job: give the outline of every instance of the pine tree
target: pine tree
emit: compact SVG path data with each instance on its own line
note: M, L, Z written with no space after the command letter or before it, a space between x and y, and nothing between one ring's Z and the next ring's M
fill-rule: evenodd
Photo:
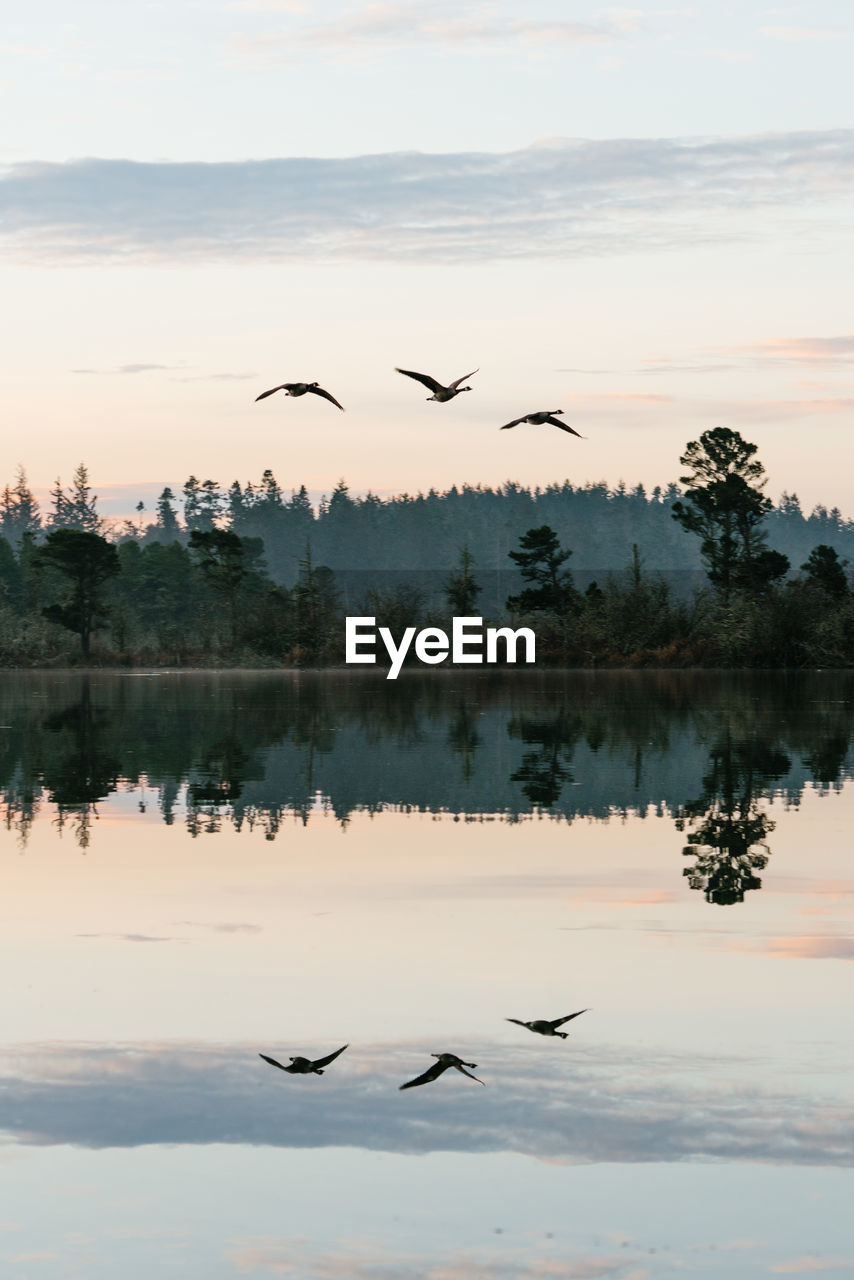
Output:
M163 536L161 541L173 540L177 538L180 528L176 513L172 504L175 500L175 496L171 488L167 486L163 490L156 504L156 512L155 527Z

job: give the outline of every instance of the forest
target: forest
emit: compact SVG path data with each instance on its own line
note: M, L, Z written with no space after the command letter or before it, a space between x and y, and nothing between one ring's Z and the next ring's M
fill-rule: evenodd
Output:
M465 486L428 494L352 497L343 481L314 509L304 485L286 495L269 469L255 485L188 478L179 496L166 487L150 516L139 503L136 518L110 524L99 514L87 469L81 462L68 487L56 480L47 512L41 512L22 469L0 495L0 665L314 666L343 662L345 614L372 616L396 633L405 626L448 626L451 616L477 613L490 622L525 621L537 630L539 662L580 666L844 667L854 664L854 607L848 563L854 552L854 522L820 506L806 515L795 495L784 494L775 505L764 493L766 477L755 446L727 428L714 428L688 444L680 460L684 474L663 488L559 484L533 490L508 482L499 489Z

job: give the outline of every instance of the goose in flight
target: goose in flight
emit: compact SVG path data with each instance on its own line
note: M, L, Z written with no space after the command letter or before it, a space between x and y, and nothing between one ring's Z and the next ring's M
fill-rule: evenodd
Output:
M324 398L337 406L340 410L344 411L344 407L329 393L319 386L318 382L304 383L281 384L264 392L256 398L256 403L280 390L293 397L298 397L308 393L312 393Z
M482 1084L486 1083L464 1069L467 1067L475 1068L477 1064L465 1062L453 1053L443 1053L430 1055L437 1059L436 1063L430 1067L419 1076L399 1086L401 1090L425 1084L436 1079L449 1068L454 1067L464 1075Z
M545 1020L522 1021L512 1018L504 1019L510 1022L525 1027L533 1032L543 1035L567 1038L568 1033L556 1029L565 1023L577 1017L582 1013L589 1010L585 1009L551 1021Z
M339 1056L349 1045L346 1045L326 1056L315 1060L310 1060L304 1057L298 1056L289 1058L290 1065L285 1066L273 1058L261 1053L259 1056L270 1065L289 1073L296 1074L305 1074L314 1073L320 1075L325 1067Z
M426 399L444 403L464 391L469 391L473 388L459 385L467 379L477 373L477 369L468 374L464 375L446 386L443 385L430 376L396 367L395 371L420 382L434 393Z
M502 426L501 430L511 429L523 423L538 425L549 424L557 427L580 438L584 438L572 427L561 421L555 416L564 413L562 409L550 411L539 411L522 416Z

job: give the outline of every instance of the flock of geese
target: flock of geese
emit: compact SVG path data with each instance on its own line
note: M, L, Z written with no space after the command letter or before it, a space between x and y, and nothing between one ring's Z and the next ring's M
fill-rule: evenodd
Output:
M461 384L478 372L477 369L445 385L428 375L396 367L396 372L420 382L433 393L426 399L442 403L450 401L460 393L473 390L470 386ZM322 397L344 412L344 408L336 398L317 383L296 382L280 384L256 396L256 403L282 390L288 396L299 397L309 393ZM506 430L522 424L542 425L548 424L581 438L580 433L559 418L564 411L560 409L528 413L505 424L499 429Z
M431 1054L437 1061L418 1076L400 1085L401 1091L432 1082L450 1068L454 1069L484 1086L484 1082L465 1068L476 1068L478 1064L465 1061L456 1054L449 1052ZM345 1045L337 1050L323 1057L314 1060L301 1056L290 1057L288 1066L263 1053L259 1053L260 1057L271 1066L291 1074L323 1074L325 1068L342 1054L349 1046ZM541 1019L526 1021L510 1018L506 1020L541 1035L567 1038L568 1033L558 1030L562 1025L579 1016L587 1009L552 1020Z

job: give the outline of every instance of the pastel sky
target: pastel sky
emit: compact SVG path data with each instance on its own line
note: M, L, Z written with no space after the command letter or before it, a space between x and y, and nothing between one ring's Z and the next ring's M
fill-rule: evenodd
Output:
M5 17L0 45L0 114L14 126L0 143L0 332L4 353L5 484L20 462L40 491L85 459L106 511L126 511L189 476L251 480L271 466L283 486L329 491L342 476L354 491L400 492L467 483L594 481L663 484L679 476L679 453L706 428L727 424L758 443L773 498L785 490L854 515L854 330L848 282L853 278L854 117L850 88L854 19L848 0L600 6L587 0L361 3L357 0L175 0L171 3L37 0ZM471 391L448 405L425 403L426 390L394 373L397 364L449 380L477 368ZM253 401L259 392L284 380L318 380L346 406L346 415L319 399ZM560 407L585 440L539 426L496 432L511 417Z

